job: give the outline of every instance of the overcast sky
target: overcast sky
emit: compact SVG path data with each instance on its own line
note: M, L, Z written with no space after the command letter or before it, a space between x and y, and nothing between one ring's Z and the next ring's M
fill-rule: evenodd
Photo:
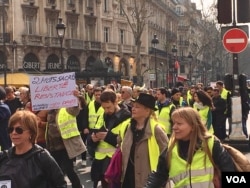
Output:
M214 0L192 0L190 1L196 3L197 8L200 8L200 2L203 1L204 5L208 6L212 4L212 2L216 1Z

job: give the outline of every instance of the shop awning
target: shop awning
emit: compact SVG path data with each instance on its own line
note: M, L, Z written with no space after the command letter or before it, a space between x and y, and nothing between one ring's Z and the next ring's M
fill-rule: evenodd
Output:
M182 76L178 76L178 81L183 82L183 81L187 81L190 80Z
M6 84L9 85L18 87L26 85L29 85L29 74L25 73L7 73L6 80ZM4 86L4 74L1 74L0 77L0 85Z

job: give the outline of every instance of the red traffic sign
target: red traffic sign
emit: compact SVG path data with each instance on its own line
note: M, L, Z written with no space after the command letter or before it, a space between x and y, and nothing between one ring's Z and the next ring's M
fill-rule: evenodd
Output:
M225 32L224 36L223 37L223 45L225 49L229 52L234 53L239 53L245 50L248 44L248 37L245 31L242 30L237 28L232 28Z

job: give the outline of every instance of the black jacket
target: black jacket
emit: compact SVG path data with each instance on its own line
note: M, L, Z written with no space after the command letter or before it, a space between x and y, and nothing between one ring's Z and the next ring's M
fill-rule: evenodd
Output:
M160 188L165 184L168 179L169 175L169 171L167 167L167 163L166 159L167 149L165 149L160 156L156 172L151 173L144 188ZM214 146L212 152L212 157L214 161L214 162L217 166L222 172L230 172L235 171L235 167L231 157L230 156L221 144L219 140L215 138L214 141Z
M67 185L64 179L64 176L60 168L57 164L54 159L49 153L48 151L44 149L37 145L34 145L32 149L25 153L21 155L15 155L15 147L13 147L8 150L0 152L0 180L11 180L11 187L14 188L66 188Z

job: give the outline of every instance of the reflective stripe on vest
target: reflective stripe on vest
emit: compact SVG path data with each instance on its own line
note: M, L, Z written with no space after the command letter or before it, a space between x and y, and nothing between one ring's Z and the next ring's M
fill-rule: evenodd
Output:
M178 152L178 148L177 143L173 148L172 153L171 160L170 158L171 163L169 172L169 176L171 180L175 183L175 187L190 187L190 183L192 186L192 188L197 187L209 187L207 188L214 187L213 182L214 168L209 158L201 148L195 152L192 162L191 167L189 165L187 168L187 162L179 156ZM208 139L208 146L210 150L211 152L213 147L214 141L214 137L212 137ZM206 159L205 161L205 157L206 155Z
M160 112L159 111L158 109L156 112L156 116L157 114L158 122L161 123L159 124L164 126L162 127L165 131L167 134L171 134L171 129L170 116L170 112L171 108L175 105L171 104L170 105L162 108Z
M61 135L63 139L68 139L72 137L74 137L80 135L78 128L77 129L76 117L72 115L67 112L66 108L61 108L59 111L57 119L58 125Z
M150 122L152 135L148 140L148 145L149 155L151 171L156 171L158 162L158 159L160 155L160 150L157 142L155 136L155 127L157 126L157 122L152 118L150 118Z
M95 151L95 159L101 160L107 157L107 156L111 158L114 153L116 149L113 145L111 145L108 143L102 140L100 141L99 141L98 145ZM104 118L104 113L100 115L95 126L95 129L99 129L104 126L106 129ZM119 134L120 128L122 124L122 123L119 124L110 131L114 134Z
M94 129L98 116L101 116L99 115L103 114L104 110L101 105L97 111L96 113L94 101L91 101L88 106L89 112L88 118L89 126L90 129Z

